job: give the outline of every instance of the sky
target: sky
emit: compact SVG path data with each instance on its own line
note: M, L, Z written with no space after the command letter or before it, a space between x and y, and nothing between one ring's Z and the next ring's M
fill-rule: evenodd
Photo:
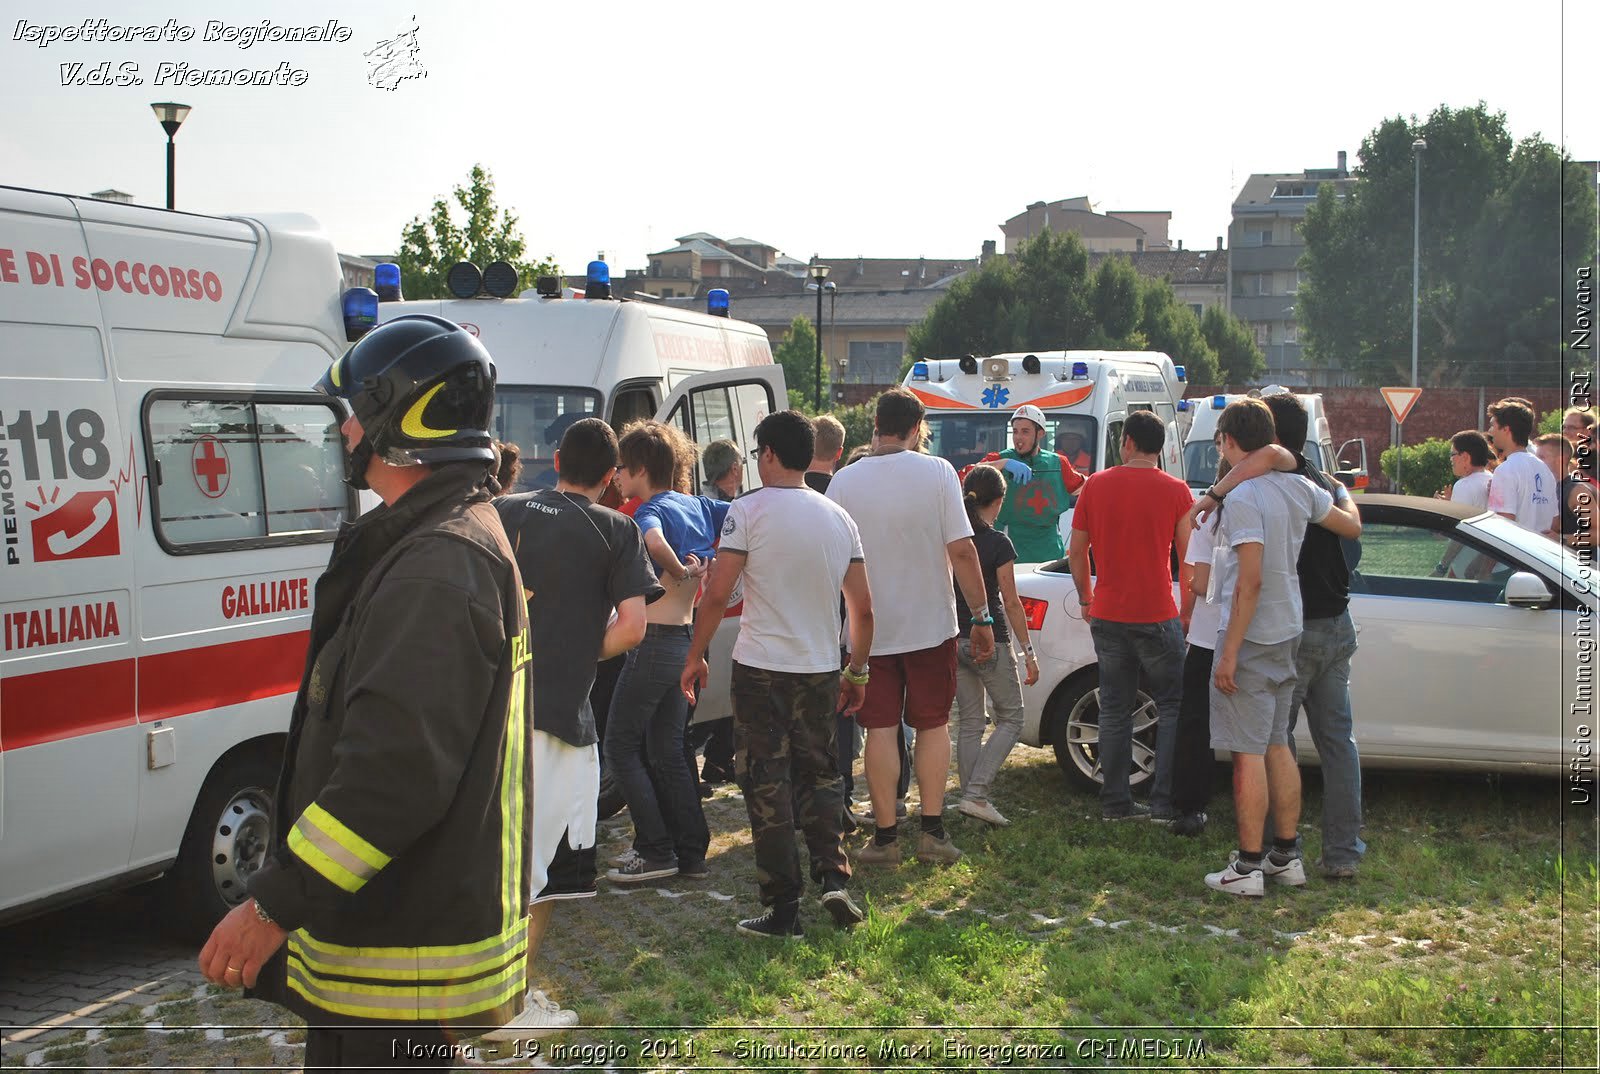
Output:
M1137 4L900 2L684 5L615 0L602 4L276 2L270 5L3 0L0 16L0 183L75 194L116 187L143 204L165 204L165 137L148 105L169 99L193 106L177 137L177 207L213 215L287 209L312 214L344 253L392 253L406 224L483 164L493 173L499 203L517 213L530 256L552 255L571 273L602 251L618 274L692 231L758 239L792 255L970 258L1028 203L1087 195L1098 210L1171 210L1171 238L1207 250L1226 232L1233 200L1248 174L1334 166L1342 149L1355 167L1362 138L1386 118L1484 103L1505 113L1514 138L1540 134L1578 159L1600 158L1594 79L1600 4L1578 0L1526 0L1518 5L1350 0L1338 5L1212 5L1156 0ZM199 68L287 69L304 84L236 87L156 85L161 63ZM28 39L84 21L193 28L190 42L95 42ZM340 25L350 39L326 43L205 41L209 22L259 30L264 9L275 26ZM413 29L417 76L385 88L369 52ZM62 85L106 62L143 85Z

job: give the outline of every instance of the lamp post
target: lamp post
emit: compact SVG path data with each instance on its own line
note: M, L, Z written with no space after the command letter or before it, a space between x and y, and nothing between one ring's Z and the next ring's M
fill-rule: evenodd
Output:
M840 361L836 343L836 301L837 291L836 282L828 281L823 288L828 292L829 302L829 326L828 349L834 353L836 362Z
M1415 388L1418 384L1419 283L1420 273L1420 166L1422 153L1428 148L1425 140L1419 137L1412 144L1414 155L1414 214L1411 373L1410 386ZM1403 458L1403 429L1397 421L1395 428L1396 456L1396 492L1402 492L1400 477Z
M191 110L190 106L172 102L161 102L150 105L167 135L166 181L167 187L166 208L172 211L175 207L175 135Z
M816 359L815 408L820 412L822 404L822 340L821 325L824 282L830 271L829 266L813 263L809 268L809 274L817 291L817 311L815 323L816 335Z

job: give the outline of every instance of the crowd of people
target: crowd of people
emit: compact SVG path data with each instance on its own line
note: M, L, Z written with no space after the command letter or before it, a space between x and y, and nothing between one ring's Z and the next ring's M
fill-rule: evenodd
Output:
M739 496L747 463L732 440L697 449L674 425L642 420L618 432L594 417L570 422L554 456L555 487L515 495L516 448L491 442L494 365L474 336L437 317L404 317L373 330L332 367L318 387L348 403L346 481L384 501L341 532L321 580L278 798L282 825L245 901L219 924L200 956L208 979L286 1004L309 1022L306 1069L394 1065L453 1043L458 1025L492 1026L491 1039L521 1039L573 1026L578 1017L528 982L556 902L595 895L600 752L627 804L633 842L605 874L615 885L706 877L709 837L702 784L736 778L748 812L762 913L735 923L747 936L802 937L801 901L808 872L823 912L842 929L865 920L850 890L853 867L962 859L943 820L955 715L960 812L994 826L1009 823L992 798L994 780L1022 730L1022 688L1040 676L1013 568L1043 551L1067 558L1094 642L1099 671L1101 815L1107 823L1146 817L1187 836L1205 830L1214 749L1232 755L1238 848L1205 885L1233 895L1262 896L1268 883L1305 885L1294 730L1303 711L1323 765L1322 874L1353 878L1363 855L1360 770L1347 683L1355 644L1345 547L1362 532L1355 501L1304 458L1307 413L1291 394L1234 402L1218 418L1219 478L1198 499L1159 466L1166 428L1148 411L1126 416L1119 464L1085 477L1073 459L1044 449L1045 417L1029 405L1012 416L1012 446L961 474L927 451L923 404L901 388L878 397L872 443L840 466L844 432L834 419L773 412L754 428L757 489ZM1563 482L1529 448L1533 414L1521 400L1488 408L1498 467L1487 479L1488 443L1473 432L1456 436L1457 499L1475 498L1537 532L1593 536L1592 418L1573 412L1575 452L1547 443ZM731 668L732 717L689 728L714 638L731 604L742 606ZM1132 716L1141 679L1153 695L1159 719L1149 804L1131 795ZM1015 515L1016 490L1034 482L1055 507L1049 521ZM1070 543L1062 545L1055 521L1075 493ZM868 803L851 800L859 747ZM904 811L911 781L919 789L916 823ZM395 1049L394 1022L421 1048ZM697 462L706 473L700 496L689 491ZM860 826L871 830L853 853L846 838Z

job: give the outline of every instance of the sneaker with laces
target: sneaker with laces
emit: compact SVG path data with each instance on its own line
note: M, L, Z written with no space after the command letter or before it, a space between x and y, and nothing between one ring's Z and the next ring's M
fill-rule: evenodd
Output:
M898 841L880 845L874 841L861 849L857 854L857 861L861 864L898 866L902 861L902 852Z
M828 889L821 897L821 904L831 915L836 925L842 928L848 928L865 920L864 913L851 898L847 890L841 887Z
M524 1009L507 1024L484 1035L483 1039L491 1041L508 1041L540 1037L572 1028L578 1024L579 1018L575 1011L563 1008L544 994L542 990L534 989L526 995Z
M960 812L995 826L1006 826L1010 823L987 799L974 799L962 798L957 807Z
M1304 886L1307 881L1301 856L1297 855L1281 863L1274 861L1271 852L1263 859L1262 870L1265 877L1275 883L1290 886Z
M1265 885L1261 868L1252 868L1247 872L1240 872L1236 861L1231 861L1220 872L1206 874L1205 883L1209 888L1237 896L1260 897L1264 895Z
M709 874L708 864L702 858L700 861L684 864L680 862L676 875L686 879L705 879Z
M920 861L937 864L950 864L960 860L963 854L948 837L941 839L928 832L921 832L916 855Z
M609 859L610 865L617 867L626 867L632 862L639 859L641 857L635 849L629 848L624 852Z
M804 935L798 916L797 908L793 903L782 907L774 906L758 917L738 921L737 931L747 935L788 940L801 939Z
M1203 833L1209 818L1204 811L1190 813L1181 814L1171 823L1169 830L1172 834L1183 837L1194 837Z
M1149 819L1151 815L1151 809L1147 804L1133 800L1128 806L1113 810L1102 810L1102 821L1116 821L1136 819Z
M678 867L675 861L662 861L652 862L637 856L635 859L608 871L607 876L612 882L626 884L637 883L674 876L678 873Z

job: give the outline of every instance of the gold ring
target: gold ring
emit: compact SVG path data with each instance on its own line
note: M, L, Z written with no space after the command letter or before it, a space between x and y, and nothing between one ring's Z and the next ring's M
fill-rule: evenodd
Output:
M241 972L240 968L235 966L227 966L225 973L232 972L236 973Z

